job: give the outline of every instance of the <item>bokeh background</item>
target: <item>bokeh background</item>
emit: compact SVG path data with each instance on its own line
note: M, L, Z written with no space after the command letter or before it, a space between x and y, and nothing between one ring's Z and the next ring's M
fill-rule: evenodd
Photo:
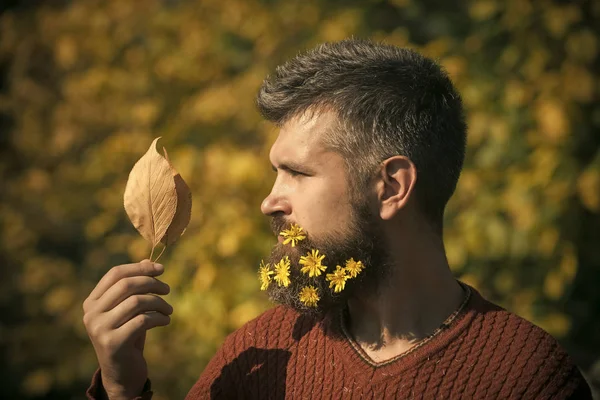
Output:
M187 232L161 259L167 268L163 278L173 290L166 298L175 308L171 326L150 331L145 352L157 399L183 399L227 334L271 306L257 288L256 267L275 241L258 207L274 180L267 153L278 131L260 119L253 100L262 79L279 63L318 43L351 37L366 37L420 50L445 65L463 95L469 124L467 160L457 191L448 207L445 234L449 261L456 276L478 288L485 296L544 328L561 342L592 382L600 382L600 106L599 101L600 1L474 0L469 1L417 0L328 1L280 0L153 0L4 1L0 13L0 395L4 399L81 399L98 363L82 323L82 303L101 277L113 266L147 258L151 249L130 224L124 212L122 198L129 170L157 136L193 192L193 217Z

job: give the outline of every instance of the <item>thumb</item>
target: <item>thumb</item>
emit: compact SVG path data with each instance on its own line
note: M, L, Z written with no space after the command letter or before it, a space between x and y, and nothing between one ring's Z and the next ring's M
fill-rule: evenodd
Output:
M144 348L145 344L146 334L147 331L144 331L136 340L133 345L143 353Z

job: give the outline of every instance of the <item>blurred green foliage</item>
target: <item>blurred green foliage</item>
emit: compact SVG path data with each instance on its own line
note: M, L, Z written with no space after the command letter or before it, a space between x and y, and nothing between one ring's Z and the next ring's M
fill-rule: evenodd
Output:
M463 94L469 121L468 155L459 186L448 208L445 235L449 260L456 275L505 307L538 324L558 338L586 370L600 354L600 177L599 32L600 3L589 1L484 0L460 2L402 0L342 1L190 0L109 1L92 0L72 2L38 2L0 14L0 308L1 398L81 398L97 363L82 323L82 302L109 267L146 258L150 249L126 219L121 200L129 170L155 137L162 136L174 165L191 187L194 200L192 221L184 237L162 257L172 292L166 298L176 309L170 326L149 332L146 353L157 399L183 398L226 335L269 306L256 281L256 262L269 252L273 239L259 206L272 182L267 150L278 132L262 121L254 107L254 96L263 78L280 62L321 42L353 36L367 37L417 49L442 62Z

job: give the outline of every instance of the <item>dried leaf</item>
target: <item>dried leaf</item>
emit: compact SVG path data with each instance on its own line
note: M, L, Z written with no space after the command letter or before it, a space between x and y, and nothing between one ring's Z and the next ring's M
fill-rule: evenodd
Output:
M141 235L152 244L153 249L165 235L175 215L177 207L177 194L172 169L168 161L156 151L156 143L161 137L155 139L146 153L134 166L129 176L124 195L124 207L129 218Z
M164 237L162 238L161 242L167 246L173 244L185 231L190 221L192 204L192 197L190 189L181 176L173 167L169 159L166 149L163 147L165 157L171 168L173 175L177 197L177 205L175 214L171 223Z

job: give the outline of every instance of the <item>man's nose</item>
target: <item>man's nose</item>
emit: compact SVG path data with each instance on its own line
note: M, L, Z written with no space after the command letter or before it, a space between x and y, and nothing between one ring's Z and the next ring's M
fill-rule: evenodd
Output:
M291 212L291 206L289 200L282 196L277 194L272 191L263 201L261 204L261 211L264 215L268 216L272 216L276 213L282 213L288 216Z

